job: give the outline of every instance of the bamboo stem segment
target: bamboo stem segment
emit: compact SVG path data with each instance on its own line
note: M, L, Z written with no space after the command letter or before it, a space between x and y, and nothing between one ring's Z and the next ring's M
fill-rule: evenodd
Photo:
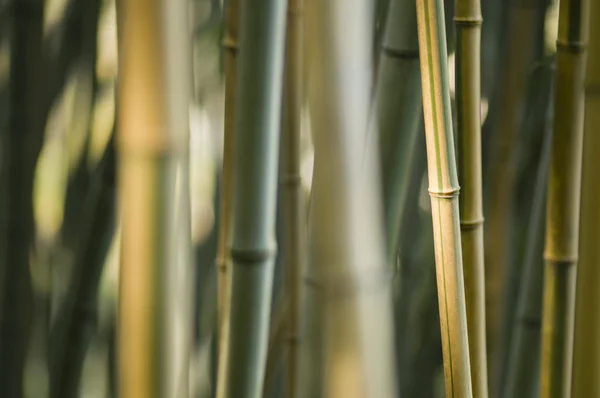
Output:
M283 81L285 22L286 3L279 0L242 1L240 19L240 43L238 61L235 113L235 158L233 166L233 196L232 237L230 253L232 268L231 283L230 312L226 335L226 365L218 370L225 372L217 394L224 397L239 398L257 398L261 396L263 388L268 338L270 307L276 245L274 234L276 209L280 110Z
M444 13L442 0L417 0L417 9L423 100L427 148L429 184L436 256L436 268L443 354L446 397L468 398L473 396L470 366L461 243L460 233L458 199L459 187L457 178L450 107Z
M485 283L483 236L482 182L480 101L481 95L481 50L481 5L479 0L458 0L456 4L455 17L457 44L456 58L458 153L458 174L461 187L463 193L459 202L466 302L471 371L474 397L486 398L488 394L486 329L485 314Z
M579 398L600 396L600 379L597 374L600 369L600 290L598 284L600 280L600 246L597 241L600 231L600 185L597 178L600 162L597 151L600 146L600 94L600 83L600 2L590 1L583 4L588 10L582 10L582 15L589 16L589 41L585 82L585 103L582 180L579 254L579 263L577 272L572 383L571 398Z
M383 42L379 57L378 74L375 90L374 119L377 123L379 146L386 232L386 245L389 263L394 265L397 256L402 217L406 207L411 173L419 128L422 118L421 114L422 110L418 45L416 21L416 3L412 0L392 0L390 4Z
M284 259L286 278L287 315L286 386L286 397L292 398L297 396L297 372L299 351L300 299L301 273L304 265L306 245L305 206L301 183L300 169L301 161L301 122L303 99L303 43L303 17L304 0L288 0L286 44L286 55L282 137L281 148L280 184L283 191L283 204L285 213L284 238Z
M185 178L189 147L189 106L191 98L191 74L187 3L181 0L165 1L123 0L118 7L119 47L119 78L117 92L117 147L119 155L118 185L122 219L122 234L118 328L119 350L119 395L123 397L184 397L187 389L187 352L181 352L182 341L179 328L182 315L182 285L188 278L179 271L187 268L186 261L190 243L189 228L182 231L180 211L189 211L185 190L179 189L176 183L177 169L182 167ZM188 185L184 180L180 187Z
M222 392L226 391L223 385L227 358L227 334L230 312L230 289L231 279L228 247L231 241L231 232L233 212L233 172L235 152L235 115L237 76L237 67L239 16L239 6L240 0L226 0L225 5L225 16L223 46L224 52L223 56L225 80L224 138L222 168L222 180L220 196L221 200L218 229L216 266L217 270L218 299L217 324L218 330L217 391Z
M302 375L298 397L366 398L396 397L390 274L385 258L377 165L377 146L365 145L369 124L369 105L372 75L372 3L364 0L308 0L307 4L307 30L311 51L309 77L309 107L315 150L315 163L309 220L309 257L304 278L305 288L303 296L307 317L303 325L303 348L300 368Z
M579 213L581 186L581 168L583 129L585 55L588 25L587 21L589 8L588 0L562 0L560 3L556 63L555 116L548 184L545 253L544 296L543 300L540 398L566 398L570 397L574 312L579 233Z

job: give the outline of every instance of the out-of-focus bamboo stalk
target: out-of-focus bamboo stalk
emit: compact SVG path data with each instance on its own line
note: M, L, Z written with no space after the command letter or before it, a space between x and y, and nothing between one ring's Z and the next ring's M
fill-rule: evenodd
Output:
M584 398L600 396L600 379L598 375L600 368L600 284L600 245L597 240L600 235L600 184L598 184L598 171L600 167L600 158L597 152L600 145L600 2L590 0L588 11L582 15L589 15L589 40L585 84L585 103L582 180L579 253L579 263L577 271L572 383L571 398Z
M483 398L488 397L487 354L485 320L485 294L483 236L482 179L481 144L481 75L480 70L481 58L480 54L481 40L481 5L479 0L457 0L455 10L455 18L457 42L456 61L456 81L458 156L458 173L462 194L459 205L464 271L465 290L471 370L474 397Z
M232 265L230 307L230 317L226 324L226 364L218 370L224 373L222 381L218 386L217 396L236 398L256 398L262 395L266 360L272 287L276 246L274 234L276 209L280 117L283 80L285 21L286 2L278 0L263 0L256 2L241 2L240 25L240 43L238 63L235 111L235 159L233 163L233 207L230 257Z
M180 176L185 178L189 151L189 105L191 97L191 73L187 2L180 0L157 1L124 0L118 6L119 49L119 78L117 92L117 147L119 155L119 195L122 223L121 261L118 328L119 350L119 395L123 397L185 397L187 389L187 352L182 352L181 319L182 315L183 285L187 277L180 272L184 268L190 243L189 231L182 228L180 212L189 212L189 204L184 206L186 181L177 183L177 168L181 170Z
M540 398L569 398L571 387L573 332L576 278L576 267L578 254L582 148L583 132L585 49L587 38L589 5L588 0L562 0L560 4L556 62L556 79L552 149L549 171L546 216L545 260L540 383Z
M438 294L443 353L446 397L468 398L473 396L470 366L464 284L458 199L459 190L454 149L448 78L446 38L443 4L441 0L417 0L417 8L423 101L427 147L429 183L435 244Z
M504 370L506 374L501 393L503 398L524 397L537 397L539 390L539 372L541 340L541 327L543 284L543 261L546 193L548 169L550 159L551 137L551 124L553 117L553 109L548 98L552 96L551 83L554 67L546 64L541 64L534 72L532 80L538 84L537 104L528 112L533 115L545 113L542 130L544 131L543 145L535 178L535 184L528 225L527 241L524 255L522 276L519 280L519 291L515 317L512 325L513 329L509 356ZM537 125L525 127L535 129ZM536 80L536 74L541 77Z
M30 271L30 252L34 234L33 199L34 171L43 140L44 124L43 105L41 88L43 69L42 49L44 6L43 0L16 0L9 3L10 49L9 103L8 124L4 138L1 158L2 186L2 206L0 210L1 240L0 264L1 268L0 303L0 394L7 397L23 397L23 376L29 343L33 301Z
M391 274L385 258L377 166L377 145L365 145L369 125L369 104L372 75L372 55L371 2L360 0L310 0L306 3L311 51L309 76L309 106L315 150L315 163L309 222L309 259L305 276L304 300L307 318L303 325L299 391L298 396L303 398L322 397L342 398L367 397L396 397L391 298Z
M382 47L380 51L377 80L375 89L374 118L379 134L372 133L374 139L379 139L379 146L386 230L386 245L389 264L395 264L397 254L400 226L408 195L411 167L416 146L416 139L421 120L422 103L420 95L420 75L416 19L416 3L412 0L391 0Z
M305 259L306 241L306 227L304 194L302 190L300 173L301 159L301 121L304 96L303 49L304 40L303 31L303 17L304 0L288 0L288 11L286 41L286 56L282 136L280 162L280 183L282 187L283 203L285 214L283 251L286 280L285 291L287 308L286 325L287 332L286 369L286 396L291 398L297 396L297 372L299 351L300 303L300 281Z
M536 24L540 2L546 0L510 0L506 45L500 81L497 123L493 128L491 141L492 149L490 166L486 172L488 188L486 195L488 199L484 232L485 238L485 274L486 320L489 385L490 395L495 398L499 395L502 364L508 352L502 344L509 341L510 328L502 334L502 321L511 298L504 300L503 294L508 290L507 281L512 269L513 250L510 244L510 239L513 229L517 147L522 129L527 78L534 60L537 29L544 29Z

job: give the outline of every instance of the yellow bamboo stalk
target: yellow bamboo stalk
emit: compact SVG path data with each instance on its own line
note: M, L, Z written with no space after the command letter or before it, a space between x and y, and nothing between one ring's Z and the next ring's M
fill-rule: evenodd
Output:
M598 241L600 234L600 185L598 181L598 171L600 167L600 158L597 151L600 146L600 57L600 2L590 0L587 12L581 12L589 17L589 42L587 54L587 65L585 81L585 103L582 180L579 255L579 263L577 272L572 383L571 398L600 397L600 379L598 375L600 371L600 245Z
M587 0L562 0L560 4L556 62L556 83L554 107L555 116L548 184L546 226L544 289L542 325L541 365L539 398L566 398L570 397L572 361L574 310L579 233L579 216L581 185L581 168L583 129L585 55L585 43L587 39L589 5Z
M429 180L434 238L437 280L444 368L446 397L469 398L473 396L470 366L461 245L460 236L458 197L459 190L454 149L448 78L446 42L443 4L441 0L417 0L417 16L426 136Z
M181 252L183 235L189 248L189 230L183 234L179 224L182 196L177 190L176 175L177 168L187 164L189 135L189 114L191 71L187 4L184 0L166 1L123 0L119 5L119 62L117 140L119 155L119 196L122 218L122 231L118 333L119 347L120 397L185 397L187 386L186 358L173 355L180 352L181 342L178 330L182 293L177 290L181 259L189 259L188 253Z
M457 98L458 162L459 180L463 193L459 202L466 302L471 370L474 397L486 398L488 393L485 299L485 284L483 236L482 179L481 146L481 120L480 113L481 79L480 67L481 27L482 21L480 0L460 0L456 1L455 18L457 40L456 63Z

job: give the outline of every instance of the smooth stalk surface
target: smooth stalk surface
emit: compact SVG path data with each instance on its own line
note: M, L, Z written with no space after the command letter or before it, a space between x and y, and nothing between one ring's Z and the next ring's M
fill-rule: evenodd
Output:
M531 129L543 128L543 145L536 174L528 226L527 241L523 261L523 270L520 278L517 304L510 347L510 351L505 369L506 374L501 392L503 398L524 397L537 397L539 392L542 306L544 269L543 261L547 184L550 156L553 114L554 109L549 98L553 98L552 83L555 67L551 64L541 64L532 76L533 84L537 81L535 105L530 108L530 115L542 114L542 125L538 127L539 122L524 127Z
M569 398L571 389L572 353L577 259L578 253L583 127L584 95L585 49L587 39L589 6L587 0L560 0L556 63L556 83L552 148L548 181L545 249L544 256L545 261L540 386L540 398Z
M456 170L448 79L446 39L443 4L441 0L417 0L417 10L423 98L428 164L429 186L432 213L440 319L444 365L444 372L446 397L469 398L473 396L469 354L467 324L458 201L459 188Z
M122 229L118 332L119 362L119 389L121 397L187 397L187 354L182 319L189 315L183 301L187 295L182 288L190 278L182 272L188 270L190 236L181 220L189 217L189 203L186 198L187 165L189 150L189 108L191 93L190 51L187 2L180 0L155 1L123 0L118 7L119 51L119 77L117 91L117 146L119 157L118 182ZM178 168L183 181L177 181Z
M597 151L600 146L600 74L600 2L590 1L582 14L589 16L589 38L585 84L585 105L581 205L580 223L579 262L577 273L572 382L571 398L583 398L600 396L600 379L598 375L600 367L600 291L598 287L600 282L600 245L597 240L600 235L600 184L598 184L598 170L600 170L600 158Z
M287 327L286 348L286 396L292 398L297 396L297 372L299 351L300 301L301 274L305 260L306 240L306 227L304 194L302 190L300 173L301 159L301 124L304 82L303 65L303 16L304 0L288 0L288 9L286 43L286 55L282 136L281 149L280 183L282 187L283 205L285 214L283 251L286 280Z
M487 357L485 311L485 283L483 231L482 184L481 140L481 66L481 5L479 0L457 0L455 11L455 18L457 43L456 60L456 89L458 153L458 175L462 193L459 205L464 272L465 289L471 370L474 397L486 398L488 394Z
M403 213L405 209L409 190L411 166L414 162L414 155L419 127L422 120L422 109L419 58L416 19L416 4L414 0L392 0L390 4L384 36L379 58L378 73L375 90L374 119L379 132L378 136L386 229L386 245L389 264L395 264L399 243L399 235Z
M232 268L230 312L226 337L226 365L218 370L225 372L223 383L219 384L217 394L222 397L241 398L257 398L262 395L266 360L276 243L274 234L275 230L280 116L283 80L285 25L286 3L280 0L262 0L252 2L246 1L241 3L240 30L235 111L235 159L233 163L233 196L232 237L230 253Z
M376 144L365 147L369 125L369 105L372 75L372 3L364 0L308 0L307 5L307 24L311 51L309 75L309 100L311 124L315 149L315 163L309 221L309 257L304 278L306 318L303 327L303 346L300 369L299 397L365 398L396 397L396 391L391 298L391 273L386 264L380 203Z
M218 334L217 391L226 391L223 385L226 366L227 338L226 334L228 329L231 275L230 274L230 263L228 247L231 241L231 229L233 213L233 168L235 153L235 139L234 135L235 125L235 116L236 94L239 17L239 6L240 0L227 0L225 4L225 16L223 46L224 52L223 56L225 83L224 139L221 177L222 181L221 185L217 245L217 255L216 259L217 273L218 311L217 320Z

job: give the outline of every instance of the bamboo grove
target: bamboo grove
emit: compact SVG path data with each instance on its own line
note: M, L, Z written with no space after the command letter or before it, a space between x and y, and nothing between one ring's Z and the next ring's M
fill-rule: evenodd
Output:
M0 398L222 398L600 398L600 180L596 155L600 144L600 3L586 0L4 0L0 12Z

